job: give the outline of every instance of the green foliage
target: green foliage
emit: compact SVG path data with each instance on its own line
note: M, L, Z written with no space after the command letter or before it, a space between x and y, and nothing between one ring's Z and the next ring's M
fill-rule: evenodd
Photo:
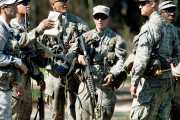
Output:
M131 78L132 77L128 76L125 82L128 83L132 82L131 81Z

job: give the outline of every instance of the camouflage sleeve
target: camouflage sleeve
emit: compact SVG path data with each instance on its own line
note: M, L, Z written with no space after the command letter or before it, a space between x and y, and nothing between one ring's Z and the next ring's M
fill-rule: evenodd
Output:
M40 26L40 25L27 33L26 33L24 29L22 32L22 28L18 25L14 24L11 22L11 25L15 33L16 38L19 40L19 44L21 48L24 47L30 46L30 45L34 44L37 40L36 38L40 35L44 34L43 33L43 31Z
M88 26L83 20L78 17L77 18L77 23L79 34L80 35L81 35L86 32L89 31L89 27Z
M77 38L70 49L69 48L67 55L66 53L66 57L67 61L71 63L75 57L77 57L78 52L77 54L79 47L79 40L78 39L80 38Z
M155 41L158 41L160 39L161 33L159 29L158 29L156 25L150 23L145 25L141 28L141 30L139 34L139 41L138 46L136 52L136 54L133 67L132 70L132 74L131 85L138 85L139 82L144 73L145 70L150 59L151 52L153 47L155 43Z
M110 74L111 72L115 78L118 76L121 71L124 71L124 67L123 66L125 59L125 58L127 54L125 42L121 37L117 40L115 47L115 55L117 58L115 65L112 66L110 70Z
M177 32L175 41L174 42L173 52L172 56L173 58L177 58L178 62L180 62L180 29L178 28L176 28Z
M3 38L3 34L1 34L0 41L0 45L1 43L0 48L0 66L6 66L11 64L16 66L17 65L18 66L22 64L22 63L21 59L14 57L10 55L5 55L3 52L5 46L5 42L6 40L7 39Z

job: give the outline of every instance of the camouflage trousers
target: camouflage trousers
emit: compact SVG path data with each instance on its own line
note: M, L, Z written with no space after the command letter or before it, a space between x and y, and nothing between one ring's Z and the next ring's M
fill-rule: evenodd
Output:
M25 92L25 96L22 98L18 98L17 95L17 90L15 89L13 89L12 96L12 103L11 101L12 105L11 104L12 112L12 120L30 120L32 111L32 98L31 83L31 78L26 75L22 76L24 77L24 81L23 84Z
M178 79L175 83L175 87L173 95L172 104L171 116L171 120L179 120L180 118L180 82Z
M132 105L132 107L130 117L131 120L169 120L171 107L171 103L173 90L173 84L172 79L164 79L160 80L144 79L142 78L138 86L137 91L137 95L138 99L134 98Z
M79 87L78 96L80 100L80 102L77 98L76 103L76 119L79 120L92 120L96 115L96 119L101 120L111 120L111 119L113 115L115 106L116 98L114 90L112 87L101 87L101 81L98 81L95 83L96 87L96 91L98 95L97 105L100 110L100 113L95 113L95 115L93 118L92 113L92 102L90 100L90 95L88 91L87 86L85 82L81 82Z
M0 120L11 120L11 115L12 117L11 110L11 103L10 105L11 101L11 92L9 91L0 91Z
M51 111L51 120L61 120L65 119L65 115L64 117L65 111L65 89L61 84L65 85L65 80L60 79L62 78L57 78L51 75L50 73L46 72L45 74L46 76L46 80L45 78L47 88L46 88L45 92L46 96L46 98L45 100L49 107ZM69 120L76 120L75 107L76 95L71 92L68 91L67 94L67 107ZM76 93L78 92L78 89L79 83L77 83L73 77L74 76L70 76L70 78L68 80L68 88L72 91Z

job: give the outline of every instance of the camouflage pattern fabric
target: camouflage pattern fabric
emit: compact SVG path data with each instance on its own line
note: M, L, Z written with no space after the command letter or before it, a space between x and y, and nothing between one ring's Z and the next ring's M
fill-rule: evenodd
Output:
M126 53L126 48L124 40L118 35L111 30L107 28L106 29L99 33L94 29L82 35L85 39L85 43L87 44L87 50L89 55L91 59L91 68L93 76L95 83L96 91L98 95L98 102L97 104L100 108L100 119L98 116L97 119L110 120L113 116L116 99L115 92L114 88L111 86L106 87L102 87L103 81L105 75L104 74L104 57L110 55L109 57L114 59L110 60L114 61L111 66L109 72L113 74L115 78L117 76L123 68L123 64L125 59ZM87 89L87 86L85 81L84 81L80 83L80 86L78 91L78 95L80 99L80 101L76 100L76 114L77 120L87 120L92 119L92 112L91 108L90 95ZM71 59L77 55L74 54L81 54L82 51L77 52L78 49L80 44L77 39L76 44L73 44L73 45L66 56L69 61L73 60ZM111 55L109 53L108 49L111 49L112 46ZM115 40L115 41L116 42L112 43L111 42ZM88 79L86 75L85 79ZM82 103L82 107L80 106Z
M0 119L5 120L11 120L11 103L11 91L8 91L12 88L10 88L10 84L16 87L20 86L22 81L23 81L22 77L19 72L17 68L15 66L16 64L20 64L22 63L21 59L17 58L18 56L18 44L17 40L16 42L12 39L14 39L14 34L12 29L2 17L0 17L0 35L1 33L0 42L1 46L0 47L0 67L1 65L0 72L0 79L1 77L0 84L0 89L3 89L1 90L0 91ZM5 70L11 70L7 73L12 73L10 74L12 75L8 74L4 79L3 77L4 71L7 71ZM14 41L14 45L12 42ZM11 79L8 78L11 77ZM13 66L10 66L11 65ZM5 81L7 82L4 82ZM3 91L4 90L6 91Z
M36 63L31 60L32 57L36 56L35 52L36 50L36 46L33 44L37 42L37 39L40 34L41 36L43 32L40 26L32 30L27 33L25 31L25 25L24 21L18 18L13 18L10 23L15 33L16 39L19 39L19 43L20 47L25 54L26 58L23 60L28 61L25 63L32 75L40 75L40 71L39 68ZM23 85L25 92L25 96L21 99L18 98L16 89L13 89L12 107L12 119L15 120L29 120L32 112L32 98L31 81L31 77L29 73L27 75L23 75L24 81ZM31 64L28 64L29 63Z
M51 111L52 116L51 119L53 120L64 119L64 112L65 98L64 87L61 86L61 84L65 84L66 81L54 75L54 71L56 68L57 67L63 63L63 59L62 58L54 57L50 59L49 60L48 65L46 68L46 73L45 78L46 84L46 88L45 92L46 96L46 101ZM72 43L76 40L74 39L79 36L89 30L88 25L78 17L69 13L64 14L66 15L62 15L62 17L59 22L60 22L59 27L62 31L64 44L67 44ZM58 40L57 37L44 36L42 42L44 44L55 54L60 54L62 51ZM66 109L70 110L68 112L69 119L76 120L75 113L75 105L76 97L74 94L68 93L67 100L68 105L66 106L70 107ZM74 83L76 80L75 79L73 75L68 79L73 79L68 82L68 86L73 86L73 90L76 91L78 90L78 83ZM77 85L75 86L74 84L75 84Z
M179 92L180 88L180 83L179 78L176 80L175 81L175 89L173 95L172 104L171 119L172 120L178 120L180 117L180 100L179 102L180 96L180 90ZM176 74L175 72L175 77L179 77L180 77L180 64L179 64L176 69L178 70ZM178 28L177 27L177 31L179 38L179 42L180 40L180 29Z
M153 12L150 17L148 21L143 25L139 34L139 41L138 46L136 52L136 56L134 62L134 64L132 70L132 74L131 85L138 85L137 99L134 99L132 106L132 110L131 112L130 119L134 120L145 119L150 119L154 120L157 119L161 119L168 120L169 118L171 99L172 99L173 83L172 78L171 71L163 72L162 75L158 76L152 76L144 75L146 69L149 62L149 61L153 60L151 57L152 48L159 44L159 48L157 50L158 59L161 61L163 59L167 59L171 57L176 58L176 60L179 55L179 45L177 34L177 32L174 26L168 22L157 12ZM170 64L168 64L168 65L170 69Z

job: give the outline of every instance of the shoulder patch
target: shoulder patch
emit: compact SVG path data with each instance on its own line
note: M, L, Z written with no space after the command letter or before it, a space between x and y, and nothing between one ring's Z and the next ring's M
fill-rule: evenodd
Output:
M0 36L6 43L6 37L2 34L0 32Z

